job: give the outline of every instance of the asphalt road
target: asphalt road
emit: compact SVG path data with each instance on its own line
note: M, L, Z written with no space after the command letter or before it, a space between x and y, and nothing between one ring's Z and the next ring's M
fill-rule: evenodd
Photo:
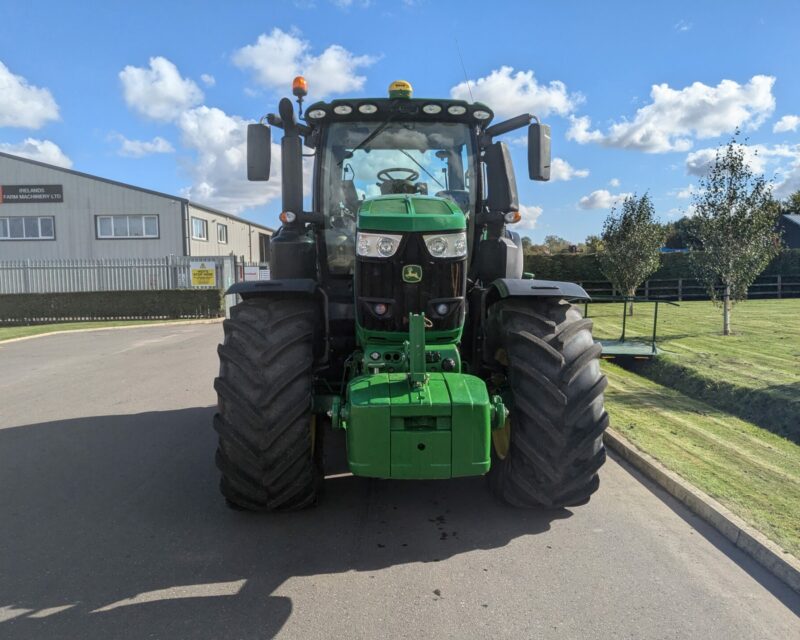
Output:
M602 488L587 506L553 512L519 511L494 503L481 478L434 482L392 482L340 477L328 480L323 502L314 510L288 515L255 515L228 510L218 494L211 419L215 397L212 387L221 328L218 324L133 329L62 335L0 345L0 638L163 638L167 639L292 638L712 638L800 638L800 598L675 502L612 460L602 470Z

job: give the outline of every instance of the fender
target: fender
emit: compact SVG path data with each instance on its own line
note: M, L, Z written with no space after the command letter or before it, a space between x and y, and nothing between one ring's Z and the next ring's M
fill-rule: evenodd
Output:
M273 280L245 281L235 283L226 291L226 295L231 294L240 294L244 300L250 297L263 296L268 296L274 294L297 293L312 296L323 292L319 289L317 281L311 279L277 279Z
M243 300L260 297L267 298L274 295L287 294L296 294L315 299L320 304L323 320L323 327L322 344L318 345L316 356L318 365L324 365L328 363L330 348L329 316L328 299L325 292L314 279L281 279L257 281L243 281L234 284L226 290L226 295L233 294L238 294Z
M518 279L502 278L493 281L487 291L487 307L494 301L511 297L552 297L582 300L590 300L590 295L577 283L532 279Z

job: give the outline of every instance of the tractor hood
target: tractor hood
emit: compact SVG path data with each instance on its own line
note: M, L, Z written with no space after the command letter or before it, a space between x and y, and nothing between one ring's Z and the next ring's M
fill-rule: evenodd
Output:
M466 217L458 205L450 199L420 195L387 195L367 199L361 204L358 214L358 228L363 231L402 232L428 232L461 231L466 229Z

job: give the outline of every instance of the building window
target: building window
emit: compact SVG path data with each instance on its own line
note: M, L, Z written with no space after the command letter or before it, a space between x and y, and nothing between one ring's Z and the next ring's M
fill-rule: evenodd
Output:
M98 239L126 239L159 238L159 224L157 215L122 215L118 216L96 216L97 235Z
M228 229L227 225L218 223L217 226L218 243L227 244L228 242Z
M208 224L206 220L199 218L193 217L191 218L192 226L192 238L194 239L208 241Z
M17 217L0 217L0 240L55 240L54 223L54 217L50 216L21 216Z

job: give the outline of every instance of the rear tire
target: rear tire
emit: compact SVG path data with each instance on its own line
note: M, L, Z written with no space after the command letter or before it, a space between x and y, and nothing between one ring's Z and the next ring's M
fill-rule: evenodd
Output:
M493 461L489 476L490 485L496 495L510 504L521 507L542 506L552 508L585 504L599 485L598 471L606 457L601 435L610 422L603 405L603 392L608 383L599 368L600 346L594 343L591 333L592 322L566 301L557 299L518 298L499 301L490 308L487 329L489 360L505 380L505 389L510 411L510 441L505 452L493 446Z
M219 411L214 418L214 426L219 435L216 463L222 474L220 489L229 506L256 511L267 511L300 509L315 504L322 480L320 457L312 446L322 438L314 438L315 422L312 415L312 378L317 309L313 301L297 296L274 297L247 299L232 308L230 319L224 322L225 342L219 346L220 372L215 381Z

